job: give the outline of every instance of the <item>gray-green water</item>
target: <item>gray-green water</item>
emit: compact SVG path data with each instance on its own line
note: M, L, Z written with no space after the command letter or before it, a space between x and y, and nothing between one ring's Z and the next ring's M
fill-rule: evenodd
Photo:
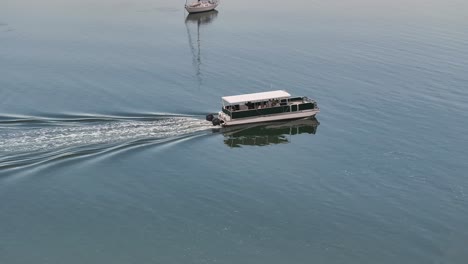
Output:
M368 0L333 1L222 1L217 12L187 18L181 1L141 0L1 1L0 6L0 264L40 263L438 263L466 263L468 259L468 150L468 2L453 0L372 1ZM285 89L295 95L316 98L322 111L314 122L270 124L234 131L217 131L204 121L204 114L219 110L220 96L270 90Z

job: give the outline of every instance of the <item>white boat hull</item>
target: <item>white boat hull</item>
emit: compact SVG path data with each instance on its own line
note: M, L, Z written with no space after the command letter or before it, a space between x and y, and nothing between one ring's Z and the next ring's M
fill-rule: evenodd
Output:
M210 11L215 9L218 5L218 3L213 3L213 4L205 2L204 2L199 5L195 6L192 6L186 5L185 8L189 13L197 13Z
M222 122L221 126L229 126L246 124L263 122L276 121L294 119L299 119L304 118L313 117L320 112L319 109L314 109L310 110L306 110L298 112L293 113L289 112L281 114L270 115L254 117L242 118L229 120L229 118L225 118L226 115L222 112L218 113L218 117Z

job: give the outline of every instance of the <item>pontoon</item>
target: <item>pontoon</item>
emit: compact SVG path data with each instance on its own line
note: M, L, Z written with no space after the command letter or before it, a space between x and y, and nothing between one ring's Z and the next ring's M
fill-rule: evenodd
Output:
M214 125L228 126L245 124L263 122L313 117L320 111L315 101L306 97L293 97L287 92L283 90L273 91L222 97L222 110L216 116L212 114L207 115L206 119Z

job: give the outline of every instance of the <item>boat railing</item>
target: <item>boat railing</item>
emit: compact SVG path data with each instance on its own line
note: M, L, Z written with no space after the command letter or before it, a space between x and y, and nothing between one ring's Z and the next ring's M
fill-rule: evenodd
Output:
M223 112L229 115L233 112L239 112L256 110L265 109L269 109L277 107L285 107L289 106L298 102L303 103L312 103L316 108L317 106L315 100L310 99L306 97L294 97L290 98L265 102L258 102L252 103L248 102L243 104L229 105L222 108Z
M234 119L237 118L241 118L257 116L277 114L293 112L300 111L315 109L316 105L314 103L306 102L308 103L294 104L284 104L286 105L279 104L275 106L270 107L243 109L245 110L236 110L232 111L223 107L222 110L226 115L228 115Z

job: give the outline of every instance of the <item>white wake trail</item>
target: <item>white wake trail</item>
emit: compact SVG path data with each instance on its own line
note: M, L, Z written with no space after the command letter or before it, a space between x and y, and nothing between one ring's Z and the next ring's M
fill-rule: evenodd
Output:
M73 126L64 126L29 129L19 131L15 130L1 135L0 142L0 153L46 151L65 148L75 146L85 146L99 144L124 142L142 139L167 138L188 135L193 133L210 129L212 126L206 121L198 119L185 117L177 117L151 121L125 121L111 122L96 124L89 124Z

